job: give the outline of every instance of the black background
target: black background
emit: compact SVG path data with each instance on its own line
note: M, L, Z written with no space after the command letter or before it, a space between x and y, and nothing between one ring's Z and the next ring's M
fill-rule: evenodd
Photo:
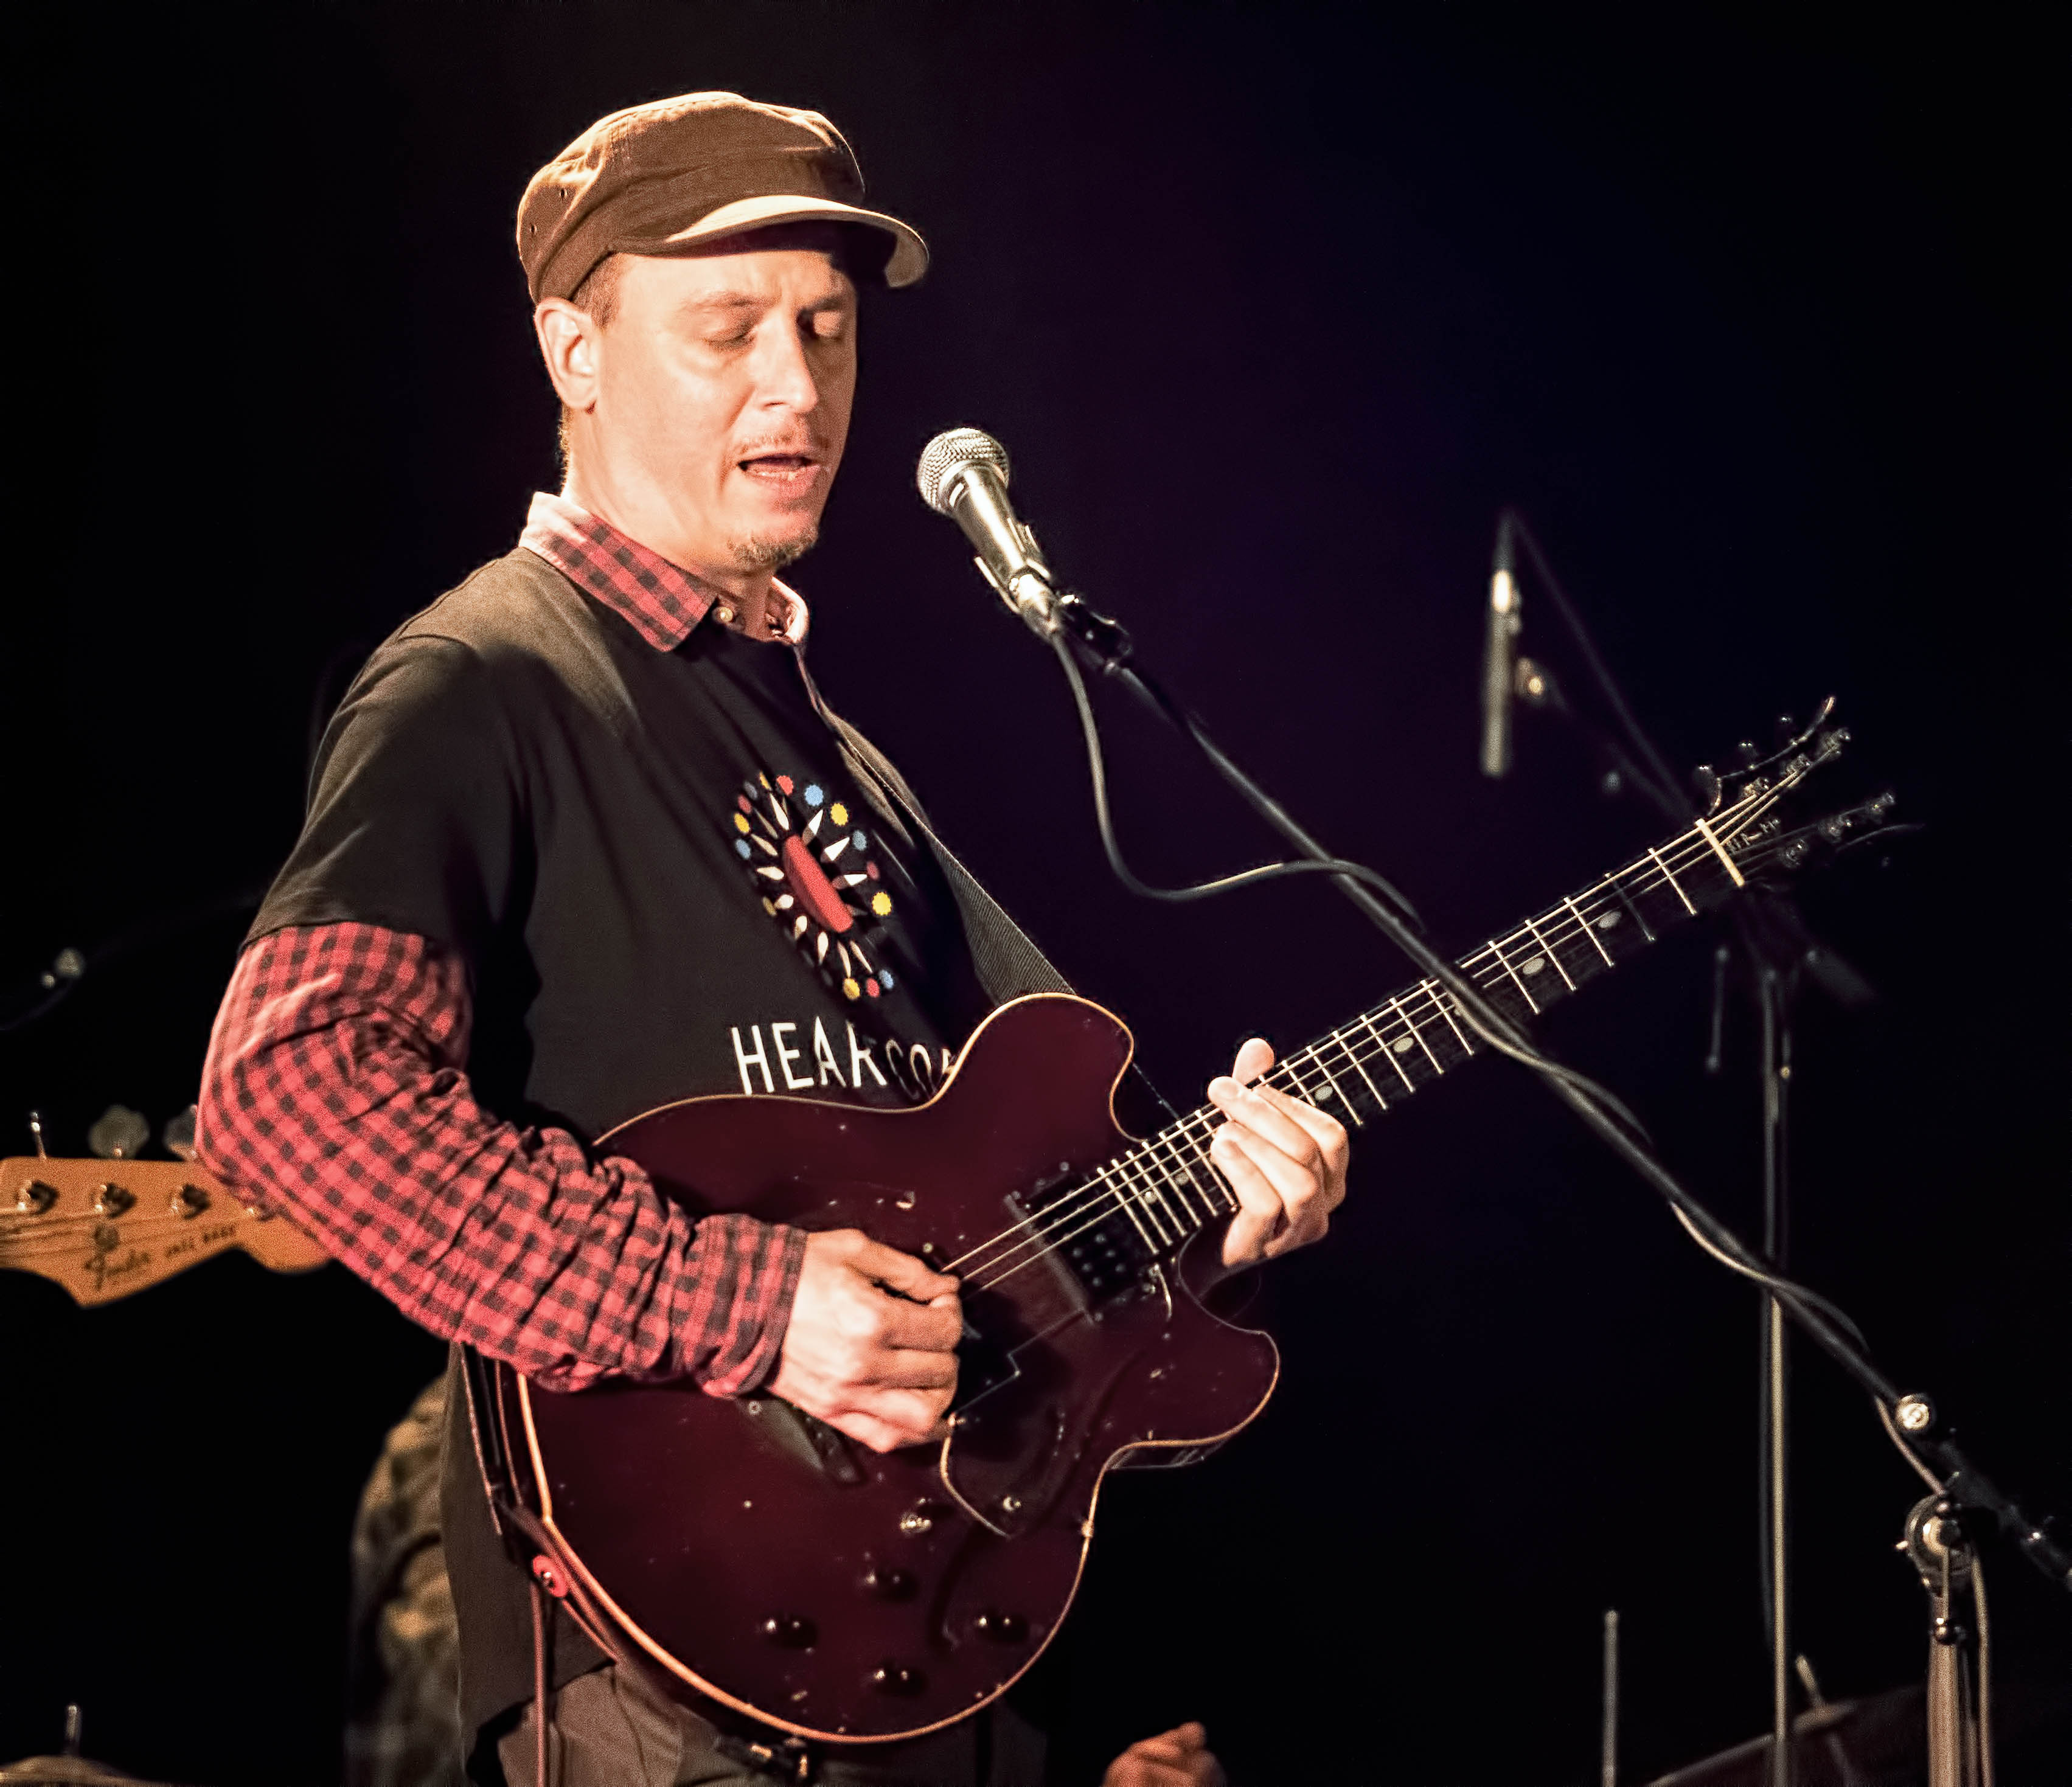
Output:
M553 482L552 416L509 238L525 177L598 113L668 92L720 86L827 110L856 144L876 199L918 224L936 257L924 285L870 303L857 425L820 549L801 566L822 683L900 761L968 857L1082 985L1130 1017L1153 1072L1189 1090L1251 1029L1296 1044L1408 977L1359 919L1317 885L1285 885L1178 914L1133 903L1100 865L1063 689L911 491L915 454L939 427L972 421L1002 438L1054 562L1133 626L1144 654L1307 824L1398 879L1457 949L1596 876L1661 828L1638 804L1601 799L1581 746L1531 721L1507 783L1474 773L1480 621L1493 517L1507 500L1530 516L1673 762L1717 758L1832 691L1857 740L1834 798L1889 783L1924 832L1807 885L1813 921L1884 995L1868 1015L1807 1004L1799 1034L1794 1265L1859 1316L1891 1372L1935 1391L1989 1468L2034 1504L2072 1510L2062 982L2065 423L2057 42L1986 10L1856 23L1799 10L1539 10L801 4L290 7L92 28L16 68L38 142L17 167L14 400L23 446L6 623L10 872L0 881L0 989L18 1011L48 959L263 884L296 828L308 727L375 640L515 536L529 491ZM1253 1432L1192 1474L1118 1484L1088 1584L1061 1781L1089 1783L1120 1740L1198 1715L1243 1783L1591 1779L1601 1608L1624 1615L1627 1764L1636 1778L1755 1732L1767 1719L1757 1575L1754 1308L1536 1088L1501 1066L1432 1095L1359 1140L1353 1194L1329 1243L1271 1274L1264 1308L1287 1354L1286 1387ZM0 1755L55 1748L63 1702L86 1703L88 1751L144 1773L229 1785L334 1780L348 1519L380 1434L437 1367L439 1349L340 1271L282 1280L237 1258L92 1313L38 1280L0 1280L8 1533ZM1917 1489L1859 1399L1812 1360L1797 1378L1801 1641L1833 1695L1888 1687L1918 1670L1924 1602L1890 1545ZM240 923L221 916L142 938L40 1025L0 1040L0 1111L43 1108L58 1153L113 1099L163 1118L190 1099ZM1548 1023L1548 1042L1637 1105L1674 1164L1746 1233L1756 1222L1753 1025L1737 998L1725 1075L1704 1076L1712 935L1691 932ZM1268 844L1163 738L1112 706L1123 824L1144 868L1168 879L1258 861ZM2067 1654L2065 1603L2002 1549L1989 1557L2003 1655L2033 1667ZM1582 676L1528 582L1526 647Z

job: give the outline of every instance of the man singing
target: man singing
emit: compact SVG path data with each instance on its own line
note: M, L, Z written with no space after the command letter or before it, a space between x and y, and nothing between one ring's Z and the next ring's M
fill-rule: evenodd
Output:
M644 105L600 120L532 179L520 206L517 238L546 370L563 406L564 488L535 497L517 546L406 622L368 659L326 733L304 832L257 918L216 1021L196 1146L223 1178L288 1214L420 1325L568 1393L610 1378L687 1378L716 1397L763 1389L882 1452L936 1434L956 1385L958 1283L857 1231L810 1234L734 1214L696 1218L589 1140L643 1109L697 1094L792 1092L884 1105L926 1099L987 1010L1055 976L931 832L891 766L826 708L804 670L808 606L776 574L810 547L846 441L857 368L859 289L918 280L927 250L907 225L868 209L848 145L818 114L705 92ZM532 1641L525 1577L495 1534L459 1394L450 1395L442 1524L461 1633L462 1720L478 1780L533 1778ZM1240 1202L1223 1254L1241 1265L1317 1239L1344 1193L1346 1136L1336 1120L1254 1082L1272 1058L1256 1040L1208 1091L1224 1115L1212 1156ZM718 1748L715 1728L618 1666L558 1612L549 1635L557 1778L571 1786L763 1781ZM1009 1697L928 1739L836 1749L816 1765L824 1782L1036 1787L1042 1740ZM1109 1787L1202 1787L1219 1774L1193 1724L1136 1745L1108 1769ZM748 835L760 791L841 852L767 853Z

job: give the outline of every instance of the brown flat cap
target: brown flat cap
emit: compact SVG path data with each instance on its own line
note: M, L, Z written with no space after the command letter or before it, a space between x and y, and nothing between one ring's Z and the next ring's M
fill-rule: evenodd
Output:
M532 298L571 297L590 270L612 253L666 256L712 239L771 224L819 220L865 226L893 239L884 278L895 288L917 281L927 267L927 247L914 229L889 216L860 207L864 184L853 154L839 132L818 113L751 101L730 92L680 95L615 112L592 125L531 179L519 207L516 243Z

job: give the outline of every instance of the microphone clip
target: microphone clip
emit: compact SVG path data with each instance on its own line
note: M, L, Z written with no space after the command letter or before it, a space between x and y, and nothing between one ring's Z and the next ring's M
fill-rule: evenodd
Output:
M1093 667L1108 675L1116 674L1126 667L1134 650L1133 637L1119 622L1100 611L1075 592L1057 592L1047 579L1048 566L1038 555L1032 532L1022 529L1034 566L1007 584L982 556L973 560L980 573L1010 610L1046 642L1063 633Z
M1058 598L1054 607L1059 624L1081 650L1104 674L1116 675L1127 668L1133 650L1133 639L1120 622L1099 611L1075 593L1067 593Z

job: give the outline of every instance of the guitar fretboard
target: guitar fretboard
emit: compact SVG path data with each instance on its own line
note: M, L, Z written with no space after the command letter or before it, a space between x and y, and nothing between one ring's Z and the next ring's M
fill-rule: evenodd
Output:
M1662 933L1721 902L1738 882L1735 859L1764 843L1767 832L1748 828L1770 801L1752 797L1709 824L1700 824L1458 960L1457 967L1505 1017L1520 1025L1652 943ZM1429 977L1414 983L1279 1062L1264 1077L1265 1082L1331 1113L1355 1132L1387 1113L1395 1104L1490 1050L1443 987ZM1131 1149L1042 1210L1037 1232L1050 1247L1063 1247L1127 1223L1140 1250L1153 1259L1169 1258L1200 1229L1235 1210L1237 1201L1207 1152L1223 1113L1204 1105Z

